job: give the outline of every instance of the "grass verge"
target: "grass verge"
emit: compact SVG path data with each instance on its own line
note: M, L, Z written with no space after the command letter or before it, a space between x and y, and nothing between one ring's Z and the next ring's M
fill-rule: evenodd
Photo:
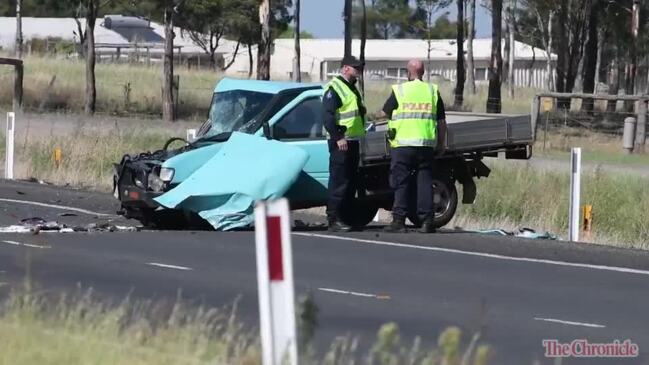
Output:
M0 364L94 364L101 365L124 364L216 364L247 365L260 364L260 346L256 331L246 330L236 317L234 310L221 310L190 306L180 302L136 302L128 299L118 305L110 306L92 296L92 290L75 295L63 295L57 298L45 298L37 295L12 293L0 306ZM462 331L457 327L449 327L440 334L436 346L423 346L420 338L416 338L411 346L404 343L401 339L398 327L395 323L388 323L379 329L375 343L367 353L360 353L357 340L342 335L334 341L329 351L319 358L314 357L311 344L301 348L301 363L330 365L339 364L373 364L382 365L405 364L459 364L461 359L466 359L463 364L486 365L495 352L487 345L478 343L479 333L467 340L462 338Z
M489 178L478 181L478 198L474 205L463 205L459 207L456 222L482 220L493 223L502 222L509 226L523 226L553 231L560 234L567 231L569 190L570 183L569 174L548 169L537 169L530 166L519 167L503 164L494 164ZM649 249L649 220L645 214L649 209L649 187L646 178L630 175L602 173L599 169L582 175L582 204L591 204L593 208L593 242Z

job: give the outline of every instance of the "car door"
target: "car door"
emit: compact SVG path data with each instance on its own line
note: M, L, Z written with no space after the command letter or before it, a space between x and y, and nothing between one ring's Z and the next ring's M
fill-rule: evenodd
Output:
M299 179L287 195L295 207L305 207L321 205L325 203L327 198L327 187L329 176L329 152L323 124L322 111L322 89L305 91L269 120L272 138L297 146L303 149L309 154L309 158Z

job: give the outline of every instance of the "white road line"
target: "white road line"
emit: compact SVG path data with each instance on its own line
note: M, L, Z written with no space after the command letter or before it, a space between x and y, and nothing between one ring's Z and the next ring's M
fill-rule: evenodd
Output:
M0 198L0 201L14 203L37 206L53 208L63 210L67 210L86 214L91 215L107 217L115 216L114 215L96 212L79 208L72 207L59 205L49 204L31 201L19 200L12 199Z
M52 247L50 246L43 246L30 244L13 241L4 240L1 242L5 243L18 246L23 246L27 247L43 249L48 249Z
M643 270L620 267L600 265L585 264L551 260L509 256L452 249L435 247L423 246L393 242L362 239L347 237L319 234L306 233L294 233L299 236L325 238L369 244L422 250L466 255L505 260L525 262L540 263L554 265L609 271L645 275L649 275L649 271Z
M599 324L586 323L570 321L560 320L559 319L545 318L535 317L534 320L541 321L556 323L564 324L568 325L579 326L594 328L604 328L607 326Z
M192 268L181 266L173 265L158 263L147 263L147 265L165 268L180 270L189 271L193 270Z
M327 288L318 288L318 290L326 292L334 293L339 294L349 295L362 297L379 299L384 300L391 299L390 296L386 295L381 295L362 293L358 292L341 290L337 289Z

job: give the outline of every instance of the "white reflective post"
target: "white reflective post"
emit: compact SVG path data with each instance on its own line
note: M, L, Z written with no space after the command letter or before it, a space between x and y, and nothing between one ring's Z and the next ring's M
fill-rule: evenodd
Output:
M5 179L14 179L14 149L15 127L15 114L16 113L12 112L7 113L6 134L6 142L5 165Z
M569 241L579 241L580 204L580 186L581 164L581 148L572 148L571 155L571 181L570 198L569 221Z
M188 142L192 142L196 137L196 129L187 129L186 132L186 139Z
M260 325L262 348L262 365L297 364L297 343L295 317L293 273L289 208L288 201L284 198L275 201L257 202L255 209L255 227Z

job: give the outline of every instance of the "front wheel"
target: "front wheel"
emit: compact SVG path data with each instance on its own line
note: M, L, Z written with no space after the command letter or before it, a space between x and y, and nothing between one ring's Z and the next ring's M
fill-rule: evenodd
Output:
M458 195L456 187L452 180L441 178L433 178L433 185L434 217L434 226L438 228L442 227L449 223L453 217L456 211L458 203ZM416 196L415 201L410 205L414 210L408 213L407 217L416 227L420 227L422 223L421 220L416 213Z

